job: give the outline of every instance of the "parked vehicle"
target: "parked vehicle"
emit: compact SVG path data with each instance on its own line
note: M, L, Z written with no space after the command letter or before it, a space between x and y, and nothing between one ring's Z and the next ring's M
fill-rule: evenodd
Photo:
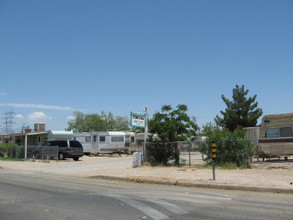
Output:
M91 132L75 133L73 136L74 140L76 140L83 144L84 149L83 149L85 154L91 154L106 153L120 152L124 150L125 150L125 132L107 131L103 132Z
M84 153L83 152L83 148L82 144L78 141L74 140L51 140L53 141L48 141L42 146L58 146L58 158L59 160L63 160L66 158L72 158L76 161L78 161L80 157L82 157ZM55 154L50 154L50 153L47 155L52 156L57 155ZM35 152L35 154L39 154L39 152Z
M289 155L293 155L293 113L288 113L286 114L279 114L267 115L262 118L262 122L259 135L258 146L258 154L264 157L277 156L284 156L286 161Z

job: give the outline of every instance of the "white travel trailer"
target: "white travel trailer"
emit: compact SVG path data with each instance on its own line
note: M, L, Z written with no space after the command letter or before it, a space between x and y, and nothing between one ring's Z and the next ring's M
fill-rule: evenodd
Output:
M92 154L107 153L120 152L125 150L125 132L110 131L107 131L103 132L89 132L77 133L73 134L74 140L78 140L83 146L83 150L85 154Z
M48 134L48 139L49 141L54 140L69 140L73 138L73 132L71 131L49 131Z
M277 114L267 115L263 117L261 126L260 128L258 144L258 154L263 155L263 159L266 156L270 157L271 156L284 156L287 161L289 155L290 156L293 155L293 113L287 113L285 114Z

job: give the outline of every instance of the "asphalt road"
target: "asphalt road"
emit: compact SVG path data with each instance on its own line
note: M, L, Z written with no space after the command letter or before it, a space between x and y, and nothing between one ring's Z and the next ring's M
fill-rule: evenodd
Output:
M293 219L293 194L279 194L203 189L188 188L172 186L150 185L98 180L82 178L71 178L63 176L59 176L35 174L23 174L12 171L0 169L0 220L51 219L65 220L74 219L93 219L104 220L117 219L121 220L144 219L181 219L261 219L265 220L270 219Z

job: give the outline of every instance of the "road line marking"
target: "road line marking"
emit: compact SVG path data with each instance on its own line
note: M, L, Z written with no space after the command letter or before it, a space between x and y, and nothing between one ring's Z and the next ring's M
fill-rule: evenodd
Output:
M156 220L159 220L168 219L168 216L165 215L157 210L150 207L145 204L141 203L134 199L132 199L128 197L117 194L108 194L104 196L106 196L114 198L123 202L141 211L148 216Z
M121 200L125 202L129 205L134 207L135 208L141 211L147 215L148 216L156 220L170 219L165 215L157 210L150 207L145 204L141 203L137 201L133 201L129 199L122 199L121 197Z
M155 203L168 210L174 213L179 214L185 214L189 212L175 205L164 200L156 199L151 199L147 201L149 201Z

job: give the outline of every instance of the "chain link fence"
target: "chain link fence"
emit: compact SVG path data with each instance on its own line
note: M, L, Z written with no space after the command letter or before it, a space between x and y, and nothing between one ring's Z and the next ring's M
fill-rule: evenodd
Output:
M27 159L38 159L43 160L50 159L54 159L58 160L58 146L27 146ZM25 147L23 146L18 146L12 145L10 146L6 146L5 148L1 148L0 146L0 151L3 157L8 157L12 159L25 159Z
M180 153L180 160L181 164L184 164L190 166L199 165L204 163L204 159L206 158L206 155L200 152L200 148L201 150L204 142L202 141L186 141L184 142L178 142L178 145Z
M212 140L205 140L203 141L166 142L164 143L160 142L146 143L145 146L145 152L143 153L144 161L149 163L159 165L158 161L165 165L171 164L192 166L204 164L206 162L210 162L212 156L211 144ZM250 140L242 139L244 140L234 140L229 139L225 140L217 140L216 143L217 157L216 161L224 161L234 163L240 166L241 164L245 163L249 168L250 166L251 159L255 152L255 147L252 145Z

